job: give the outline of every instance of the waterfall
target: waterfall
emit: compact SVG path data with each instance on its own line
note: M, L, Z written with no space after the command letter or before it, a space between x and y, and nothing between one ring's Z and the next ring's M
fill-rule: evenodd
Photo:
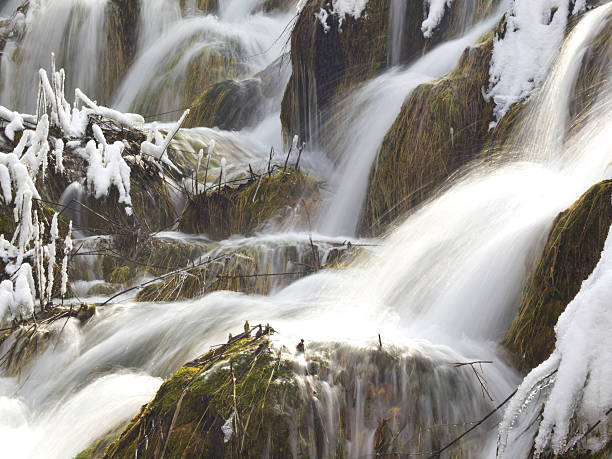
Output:
M346 269L321 271L293 282L277 281L267 296L220 291L195 299L169 303L132 302L129 298L103 307L83 326L74 317L39 326L46 339L24 364L18 376L4 372L0 378L0 443L7 457L50 458L73 457L103 435L126 424L153 396L163 381L186 362L222 342L247 319L252 323L271 323L280 333L272 338L276 347L293 349L300 338L306 339L306 354L294 355L300 390L314 413L309 433L313 447L322 431L330 445L342 440L345 457L373 457L373 440L380 419L389 418L401 454L430 454L490 412L514 389L522 377L505 363L496 347L514 315L528 268L537 257L553 219L595 182L611 177L612 87L609 83L589 113L568 129L569 102L585 51L611 14L612 2L586 13L569 35L540 93L530 102L524 123L493 161L467 165L432 198L413 211L384 239L360 242L372 245ZM354 234L366 191L368 175L384 137L411 91L420 84L441 77L455 67L463 50L496 24L500 16L495 13L454 40L441 44L404 69L397 66L356 88L344 101L333 123L335 135L325 141L324 152L306 152L303 165L328 175L334 195L321 216L314 233L291 230L203 243L206 257L242 250L257 252L250 261L275 271L286 268L281 252L290 246L302 263L313 239L324 253ZM146 12L140 17L136 55L113 98L118 108L146 110L147 114L178 109L193 100L186 96L190 71L203 71L201 57L223 60L218 78L248 77L272 64L283 53L283 44L275 42L292 15L255 12L262 2L235 0L224 3L217 17L188 8L189 13L179 11L174 1L143 0ZM32 105L32 68L46 64L55 49L59 65L72 66L77 85L95 90L101 84L97 59L106 42L103 28L108 0L48 0L33 14L22 43L14 43L4 52L36 46L17 67L7 72L3 59L1 100L14 99L16 108ZM214 140L232 178L248 164L263 171L271 143L281 147L277 103L257 126L233 133L205 127L179 131L172 148L188 161ZM497 416L493 417L461 447L466 457L494 457ZM402 38L402 2L392 1L392 64L399 62ZM482 368L492 400L486 397L469 368L454 368L455 362L492 360ZM83 192L77 182L66 189L62 203ZM324 449L308 451L314 456L331 457L336 451ZM0 345L0 356L5 354L17 338L11 337ZM171 231L156 236L185 239L186 235ZM332 174L320 155L336 164ZM309 368L316 363L321 369L315 378ZM217 157L210 178L218 177ZM526 456L527 444L516 454Z
M395 66L399 64L401 60L401 55L403 47L404 37L404 29L407 7L408 5L406 1L402 0L392 0L389 12L389 19L391 31L390 38L390 43L389 62L390 66Z

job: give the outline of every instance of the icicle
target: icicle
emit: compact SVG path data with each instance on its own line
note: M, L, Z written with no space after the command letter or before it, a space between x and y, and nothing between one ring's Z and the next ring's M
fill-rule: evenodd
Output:
M9 205L12 200L12 194L11 179L10 174L8 168L4 164L0 164L0 186L2 190L2 196L5 205Z
M64 143L62 139L57 139L55 143L55 147L53 151L53 154L55 158L55 173L63 173L64 171L63 161Z
M47 282L46 299L49 304L50 300L51 302L54 279L54 270L56 255L56 241L59 237L58 224L58 214L54 213L51 224L50 231L49 230L50 238L50 242L47 247L48 262L47 275L48 275Z
M14 300L16 310L22 317L31 315L34 310L34 302L35 288L32 273L32 269L29 263L24 263L20 266L15 283Z
M10 318L14 317L14 312L13 310L15 301L14 296L13 283L9 280L3 280L0 284L0 322L6 316L8 311L8 317Z
M69 226L68 233L65 239L64 256L62 261L61 274L61 290L60 290L62 298L64 297L67 291L68 275L67 271L68 265L68 256L72 250L73 246L71 235L72 229L72 221L70 221Z

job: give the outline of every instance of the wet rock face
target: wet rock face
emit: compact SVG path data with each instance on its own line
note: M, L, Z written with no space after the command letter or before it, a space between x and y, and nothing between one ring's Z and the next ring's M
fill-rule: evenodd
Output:
M330 29L326 32L322 24L314 16L328 3L322 0L309 0L304 7L291 34L291 52L292 74L286 90L282 105L281 118L285 136L290 139L295 134L307 141L316 137L325 110L331 106L341 91L374 75L386 66L387 58L387 45L389 0L370 0L360 18L356 19L351 16L341 19L335 15L330 15L326 21Z
M241 80L228 80L213 84L205 89L195 101L189 115L185 120L184 127L217 127L223 130L239 130L250 126L254 126L263 119L271 106L275 107L280 104L282 97L282 92L289 78L290 69L289 57L285 55L278 59L265 69L257 74L252 78Z
M555 219L543 252L528 281L522 297L518 314L508 332L503 344L515 354L519 369L526 370L535 367L549 356L554 347L555 339L554 327L560 314L579 291L582 283L591 273L599 260L612 220L612 181L608 180L593 186L571 207L562 213Z
M399 8L392 6L393 0L369 0L361 16L357 19L350 15L342 17L332 14L327 17L327 31L315 16L322 10L330 11L329 2L322 0L309 0L302 10L291 35L291 51L292 75L287 86L282 105L281 117L284 136L289 139L295 134L308 141L317 141L326 136L323 125L325 120L333 117L329 112L347 90L376 75L391 63L393 52L395 64L409 63L428 49L444 40L455 37L468 26L490 12L499 2L486 0L470 1L455 0L438 26L429 37L425 37L421 27L427 12L422 1L411 1ZM395 33L394 27L402 33Z
M217 127L223 130L239 130L252 124L253 120L259 120L258 112L263 108L264 98L260 79L249 79L241 81L226 81L215 84L206 89L195 102L195 106L186 121L185 127Z

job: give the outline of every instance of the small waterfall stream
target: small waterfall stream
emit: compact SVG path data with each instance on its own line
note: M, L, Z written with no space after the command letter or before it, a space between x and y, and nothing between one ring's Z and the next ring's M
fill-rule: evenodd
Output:
M58 340L33 357L18 376L0 376L0 443L7 457L51 458L73 457L104 434L129 420L155 393L161 383L181 365L227 339L227 332L240 328L244 321L270 323L281 332L273 339L291 349L300 338L307 340L307 356L295 356L304 372L298 376L328 439L346 437L345 457L373 457L372 441L379 419L389 415L403 454L431 452L488 412L512 391L522 378L504 362L496 346L512 318L529 264L535 259L554 217L574 202L590 185L611 176L612 151L607 141L612 130L611 87L586 119L568 132L566 112L585 50L612 10L610 2L586 14L569 35L544 87L532 104L525 127L494 163L469 165L439 195L414 211L399 227L346 269L322 271L285 286L279 284L268 297L221 291L196 299L167 304L124 301L101 308L82 328L74 318L54 324L65 327ZM247 0L234 0L223 5L219 17L197 13L194 8L183 17L174 1L146 0L149 15L142 15L136 57L114 97L114 105L124 110L175 110L187 102L180 92L193 58L205 50L241 65L225 79L251 76L271 63L283 53L282 43L272 44L292 15L253 13L255 6ZM314 237L332 245L354 234L366 190L368 174L384 136L395 119L407 95L419 84L438 78L454 68L463 50L499 21L495 13L454 40L439 45L406 68L395 67L357 88L346 100L334 125L341 125L324 154L336 161L331 181L335 194L322 216ZM47 43L20 62L20 75L45 64L52 49L64 49L57 62L72 70L77 85L94 89L100 84L96 58L104 42L102 28L107 0L48 0L46 18L57 26L53 32L33 19L23 43ZM272 107L263 123L236 133L200 127L180 132L173 147L193 155L213 139L231 154L230 164L264 166L270 144L280 145L279 107ZM242 245L257 247L272 266L279 246L300 244L304 249L311 234L290 229L286 232L225 240L209 253ZM495 457L495 417L463 449L467 457ZM18 109L31 104L31 85L5 90L16 74L3 68L0 102L11 99ZM493 401L486 399L470 370L453 368L453 363L471 360L493 360L483 369ZM326 361L328 370L314 379L306 370L313 361ZM396 64L397 43L401 42L401 23L394 24L391 62ZM393 361L382 360L377 350L379 333ZM340 411L349 419L349 436L337 430ZM307 152L304 165L316 170L317 152ZM334 451L312 451L312 456L329 457ZM6 341L0 348L1 355L12 343ZM183 238L180 232L160 236ZM327 174L331 165L317 165Z

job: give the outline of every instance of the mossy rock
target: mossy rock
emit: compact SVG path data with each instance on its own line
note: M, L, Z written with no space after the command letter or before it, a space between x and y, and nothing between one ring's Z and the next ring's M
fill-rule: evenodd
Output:
M543 253L527 283L522 296L518 314L505 337L504 344L516 356L518 367L524 371L536 366L547 358L553 350L555 342L554 326L567 305L579 291L582 283L591 273L599 260L612 220L612 180L607 180L591 187L581 198L568 209L557 216L550 231Z
M157 238L150 238L128 251L122 251L116 247L114 240L104 240L96 249L101 254L95 267L96 274L110 284L127 284L141 276L159 276L171 272L189 265L206 251L206 244L171 239ZM99 286L94 286L91 291L101 292L118 285L100 284L102 290L94 290Z
M255 337L242 334L184 366L161 386L152 402L145 406L115 442L110 445L105 454L104 458L133 458L138 451L138 457L252 457L266 456L266 451L273 451L274 457L286 457L291 455L288 412L280 407L286 404L296 406L298 402L291 364L273 352L268 336L270 329L265 329ZM225 423L232 428L232 433L224 438L222 427Z
M293 170L279 172L270 176L266 175L252 180L236 188L225 186L218 190L195 196L187 204L179 223L179 230L188 233L205 234L213 239L224 239L233 234L240 234L247 235L254 232L273 217L298 205L303 200L316 200L319 192L319 182L300 172Z
M270 328L257 326L248 330L184 366L162 385L151 403L147 404L105 453L106 458L133 458L138 450L138 457L344 457L351 442L359 435L364 451L370 441L373 450L380 455L390 455L397 451L436 450L457 436L454 432L439 424L464 421L456 416L476 416L478 412L486 412L490 405L483 399L475 399L471 405L458 410L454 403L473 395L474 383L469 370L458 370L449 362L439 362L420 352L409 352L389 346L382 348L356 348L344 343L307 343L299 365L286 346L273 346L268 336ZM459 442L448 452L454 457L464 457L467 447L485 443L486 435L474 431L468 443ZM452 387L449 403L440 402L435 394L444 387ZM361 416L364 430L355 431L354 416ZM402 384L400 374L409 379ZM335 413L329 413L322 408L331 408Z
M205 89L196 100L183 125L185 127L217 127L224 130L239 130L248 126L253 126L262 121L271 106L277 107L281 103L282 97L282 90L286 85L289 75L289 65L287 56L282 56L252 78L237 81L229 80L216 83Z
M244 78L251 75L252 68L243 57L246 52L239 40L225 37L220 41L211 42L210 31L188 37L177 46L187 49L203 41L208 44L204 46L199 46L196 53L190 56L190 60L186 64L181 61L183 54L177 53L168 57L158 69L159 77L152 86L145 88L136 95L130 107L132 112L147 114L161 114L156 118L161 121L175 122L178 115L174 112L168 113L168 101L179 106L191 105L206 89L215 83L223 81Z
M122 432L125 426L119 426L99 438L84 450L75 456L74 459L97 459L102 457L109 445L117 439Z
M391 43L392 27L389 23L391 0L369 0L360 17L356 19L350 15L341 18L332 14L326 19L330 30L326 31L315 15L322 9L330 11L330 2L326 0L309 0L302 10L291 35L291 52L292 74L286 89L281 108L281 117L284 138L290 140L296 134L306 141L326 137L325 121L333 119L333 106L354 86L378 74L391 63ZM425 2L407 1L403 14L401 42L397 59L400 64L409 63L437 44L460 34L462 30L491 12L499 0L455 0L447 10L440 24L428 39L421 30L422 20L426 17Z
M129 281L130 275L130 266L120 266L115 268L109 276L108 279L109 282L117 284L125 284Z
M360 225L362 234L380 234L389 223L432 195L433 191L456 170L477 156L489 135L488 127L492 117L492 104L484 99L481 88L487 84L489 77L489 66L493 45L492 34L488 34L479 46L466 48L457 67L451 74L435 82L418 86L406 100L397 119L385 137L369 179L368 194Z
M265 0L261 8L263 11L268 13L276 11L290 11L294 8L296 4L295 0Z
M208 88L199 96L185 122L183 127L217 127L224 130L239 130L260 119L260 115L263 108L264 98L260 79L253 78L241 81L226 81L215 84Z

